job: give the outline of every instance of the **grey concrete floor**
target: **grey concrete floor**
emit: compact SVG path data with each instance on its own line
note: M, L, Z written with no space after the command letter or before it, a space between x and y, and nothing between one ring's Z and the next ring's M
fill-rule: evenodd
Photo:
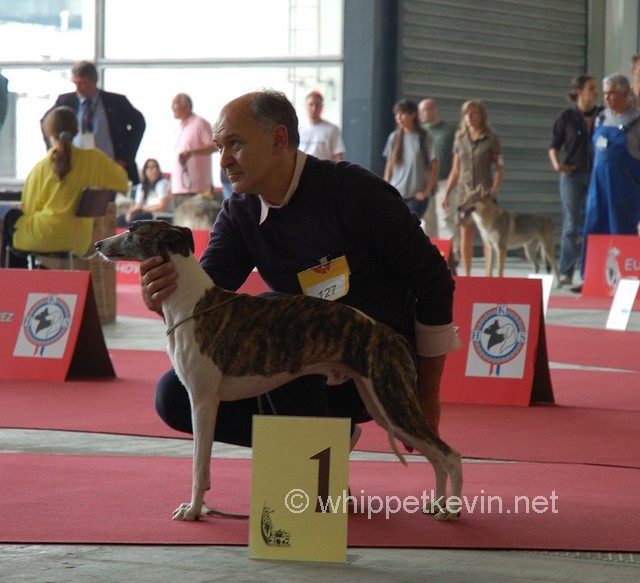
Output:
M212 546L47 545L0 544L0 582L69 583L93 581L97 583L187 583L221 581L294 581L405 582L428 581L490 583L530 581L566 583L640 581L640 554L548 551L516 551L350 548L347 564L297 563L248 559L247 547ZM187 456L191 455L191 443L185 440L53 431L0 429L0 452L51 453L70 455L120 455ZM144 320L144 327L134 318L119 317L116 322L103 328L108 347L157 350L165 350L163 323ZM546 323L570 326L604 328L608 315L606 311L548 309ZM250 457L250 450L215 443L213 455L219 457ZM506 275L527 277L528 267L523 260L509 257ZM360 453L353 454L353 459L392 459L389 455ZM631 314L628 330L640 331L640 313ZM554 289L552 294L573 295L568 289ZM480 261L474 264L473 275L481 275Z

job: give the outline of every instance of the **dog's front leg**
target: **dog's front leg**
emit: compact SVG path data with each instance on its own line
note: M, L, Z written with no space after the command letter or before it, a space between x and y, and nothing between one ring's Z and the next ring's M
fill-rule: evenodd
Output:
M493 275L494 260L496 252L492 243L489 238L486 239L482 236L483 248L483 252L485 255L485 277L492 277Z
M210 487L210 473L211 453L215 429L215 425L219 403L219 401L211 399L205 399L202 394L195 405L192 398L192 416L194 445L192 494L190 503L183 503L173 512L173 520L185 520L190 521L199 520L204 500L204 494Z

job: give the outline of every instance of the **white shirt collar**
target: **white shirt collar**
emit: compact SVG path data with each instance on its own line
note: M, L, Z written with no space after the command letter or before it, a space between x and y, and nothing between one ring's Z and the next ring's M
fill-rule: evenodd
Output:
M273 205L268 202L260 195L258 195L261 205L261 211L259 224L261 224L267 219L269 210L271 208L281 208L287 205L296 189L297 189L302 171L307 158L307 155L300 150L297 150L296 155L296 163L293 176L284 198L283 202L279 205Z

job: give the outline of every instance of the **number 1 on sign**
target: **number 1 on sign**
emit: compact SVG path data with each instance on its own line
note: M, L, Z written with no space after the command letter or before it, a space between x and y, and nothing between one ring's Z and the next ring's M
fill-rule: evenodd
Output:
M318 467L317 500L315 511L316 513L321 512L328 507L327 506L329 493L329 478L330 470L331 448L329 447L311 457L310 459L319 461Z

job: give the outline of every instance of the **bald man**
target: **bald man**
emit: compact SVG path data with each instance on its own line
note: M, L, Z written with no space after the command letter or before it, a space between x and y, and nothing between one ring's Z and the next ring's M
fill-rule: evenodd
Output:
M436 247L429 241L396 190L378 176L352 163L321 160L300 151L296 110L281 92L261 91L244 95L225 105L214 127L214 140L220 151L221 165L237 193L224 202L199 263L218 286L236 291L255 267L270 288L279 293L316 295L317 284L309 287L302 274L323 264L322 298L345 303L394 328L417 347L419 400L424 414L433 429L437 431L440 413L439 387L446 354L461 345L452 326L454 278ZM352 421L352 445L357 435L356 424L370 419L352 381L330 388L322 375L305 376L266 394L259 405L256 398L221 403L216 425L215 439L247 446L251 444L251 416L258 412L287 415L349 417ZM191 412L187 393L172 370L161 378L156 387L156 409L164 421L177 430L191 432ZM177 274L170 263L157 256L141 263L141 286L146 305L158 313L162 301L176 289Z
M445 210L442 203L445 195L447 179L451 169L453 156L453 146L456 130L455 126L443 120L440 115L436 99L423 99L418 106L418 114L423 126L434 138L437 157L440 161L440 166L437 189L434 194L434 202L429 205L425 218L425 230L429 237L452 240L452 255L450 264L454 270L457 262L455 258L459 255L459 232L456 205L450 205Z

